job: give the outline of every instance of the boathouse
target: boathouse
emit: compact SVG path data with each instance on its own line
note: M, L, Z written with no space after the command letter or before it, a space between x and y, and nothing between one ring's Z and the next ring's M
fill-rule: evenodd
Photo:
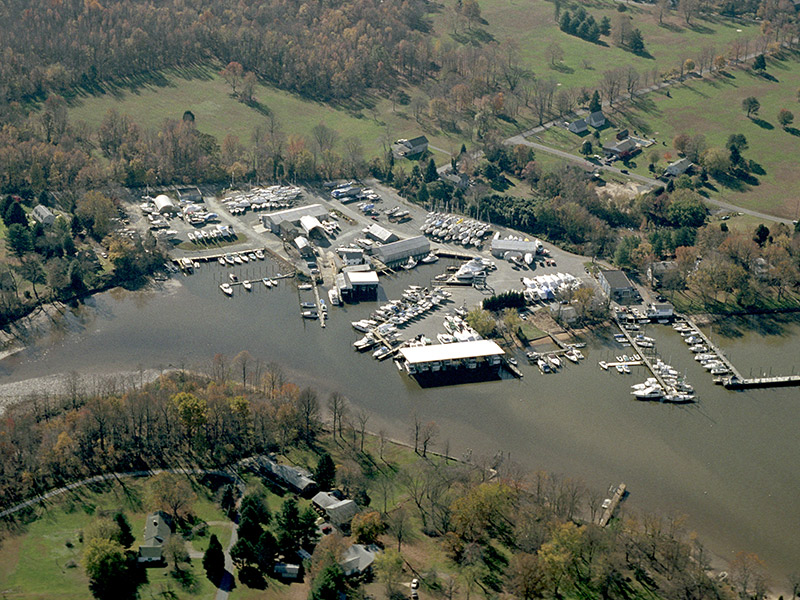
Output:
M542 245L540 241L535 239L531 240L524 240L502 239L497 238L491 240L491 251L492 255L498 258L504 258L507 252L513 252L520 256L529 253L535 255L542 252Z
M337 275L336 283L343 301L354 301L364 299L373 299L377 297L377 291L379 283L378 275L375 271L369 270L363 270L352 267L346 267L341 274Z
M490 340L473 341L400 348L399 353L402 358L402 365L410 375L415 375L462 368L473 370L483 367L499 367L504 351L498 344Z
M159 214L175 214L179 212L178 208L174 203L172 199L166 195L162 194L157 196L153 201L156 209Z
M424 235L418 236L386 244L377 248L373 251L373 255L388 267L394 267L399 266L410 258L418 260L430 253L430 242Z

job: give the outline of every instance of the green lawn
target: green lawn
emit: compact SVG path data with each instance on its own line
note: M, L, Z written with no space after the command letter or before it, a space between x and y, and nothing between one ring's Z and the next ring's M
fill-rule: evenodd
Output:
M339 151L343 150L343 141L350 136L361 140L367 158L381 154L385 141L391 142L399 138L410 138L425 133L433 146L447 152L457 152L463 142L470 143L467 138L429 129L423 131L407 107L397 104L394 108L389 100L372 96L366 97L360 105L340 108L304 99L296 95L263 85L257 86L254 96L260 107L245 105L232 96L229 85L220 78L212 67L208 66L187 71L168 71L130 88L118 88L103 95L81 96L70 101L69 116L72 121L83 121L96 128L110 108L130 116L143 127L158 128L166 118L179 119L187 109L194 113L198 129L215 137L220 143L226 135L233 134L247 147L250 143L252 133L256 126L266 126L269 114L273 114L286 136L304 136L310 140L312 128L321 123L339 132ZM450 156L432 148L432 153L438 164L447 162ZM409 92L413 97L423 93L412 88Z
M539 77L551 77L568 88L596 88L603 71L618 67L632 66L640 72L657 70L664 73L688 58L696 60L703 46L712 46L722 54L734 38L755 39L760 33L757 25L737 23L720 17L713 20L693 19L691 27L687 27L682 17L674 11L664 17L664 23L660 25L653 7L627 4L626 14L632 17L633 26L641 30L649 57L639 56L614 46L611 37L601 37L602 45L591 43L561 31L555 19L554 3L543 0L479 0L484 25L454 32L450 6L437 14L434 19L437 32L441 37L466 43L483 43L493 40L499 42L510 39L518 43L521 61ZM619 2L611 0L594 0L589 2L568 2L562 4L563 9L572 12L579 3L598 23L607 15L614 27ZM552 66L546 55L547 47L556 42L564 51L564 58L560 66Z
M136 549L140 543L148 510L144 501L146 481L125 480L125 489L116 484L106 491L96 493L84 487L75 498L61 498L45 510L39 509L39 518L27 525L23 532L5 537L0 548L0 588L8 599L41 600L53 598L83 600L89 597L88 580L80 563L83 545L80 541L82 531L100 514L110 514L120 509L125 511L136 539L131 548ZM143 598L155 597L170 589L179 599L202 598L213 598L215 587L206 579L199 559L194 559L191 565L193 584L184 589L169 573L170 568L151 568L147 570L148 584L139 589ZM198 488L198 498L193 508L195 514L206 521L225 521L224 515L202 490ZM210 526L208 536L196 538L192 545L203 552L207 546L210 533L216 533L224 546L230 540L230 527Z
M601 151L598 146L613 139L617 130L624 128L656 140L656 144L633 158L630 167L632 171L651 176L647 168L649 152L657 150L662 157L658 166L659 171L679 157L671 144L675 136L681 133L705 135L709 146L723 148L730 134L741 133L748 139L749 149L744 153L745 159L752 159L763 167L765 173L757 176L757 185L738 184L725 186L716 182L707 192L714 197L748 208L787 218L796 218L799 206L796 197L786 192L800 185L800 174L797 170L795 157L800 150L800 131L790 128L784 131L777 122L777 112L783 107L800 114L796 95L800 82L800 59L791 57L781 61L770 60L768 71L775 80L756 75L747 70L734 69L712 78L690 80L672 87L668 97L665 91L654 92L606 112L612 125L602 131L599 145L591 135L580 137L562 128L552 128L539 135L542 142L577 154L583 141L588 139L595 143L595 152ZM762 105L757 118L747 118L742 108L742 99L754 95Z

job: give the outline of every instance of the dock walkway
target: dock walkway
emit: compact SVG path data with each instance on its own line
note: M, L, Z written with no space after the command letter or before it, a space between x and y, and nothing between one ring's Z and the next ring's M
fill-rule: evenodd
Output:
M606 508L596 523L601 527L605 527L610 520L626 492L626 483L621 483L616 489L613 496L612 496L610 505Z
M680 315L695 331L697 335L703 339L704 343L709 349L712 352L717 355L720 361L724 363L727 368L732 372L735 379L744 380L741 374L718 346L712 342L698 326L688 316Z
M641 361L648 369L664 390L667 390L671 387L664 380L662 376L654 367L649 358L645 355L644 350L637 344L635 339L628 330L621 326L619 322L617 321L620 330L635 351L635 353L639 355Z

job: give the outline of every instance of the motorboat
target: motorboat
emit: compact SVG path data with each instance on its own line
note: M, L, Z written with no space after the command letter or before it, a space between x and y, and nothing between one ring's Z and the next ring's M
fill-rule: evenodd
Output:
M248 263L250 259L249 258L246 253L241 253L243 254L239 255L240 259L241 260L245 263Z
M252 285L250 281L244 281L242 284L245 290L250 291L252 290Z
M621 364L622 370L622 372L625 374L631 374L631 370L629 366L627 364L623 364L622 366Z
M568 359L570 361L574 363L578 363L579 360L575 354L573 349L570 349L564 353L564 357Z
M299 290L309 290L313 289L313 286L311 284L305 283L304 284L300 284L297 286Z
M301 316L306 319L318 319L318 313L315 311L311 310L301 311Z
M229 273L229 278L231 282L237 282L238 280L238 276L234 273Z
M224 256L225 262L229 265L234 265L235 263L235 261L233 257L229 254L225 254Z
M602 360L597 364L604 370L608 370L609 366L606 361L602 361Z
M271 279L269 280L273 288L274 287L278 287L278 281L275 280L275 279Z
M263 260L265 259L265 255L263 251L261 249L257 249L254 254L257 259L259 260Z
M553 367L557 369L562 367L562 363L560 359L554 354L546 356L549 362L550 362Z
M573 347L572 349L573 353L578 359L578 360L582 360L584 359L584 355L583 354L577 347ZM635 360L639 360L638 354L635 359Z
M409 258L408 262L402 265L403 269L408 270L412 269L417 266L418 262L412 258L414 257L409 257Z
M229 296L233 296L233 289L232 287L229 283L225 282L227 283L223 283L219 286L223 293L224 293Z
M542 373L550 373L552 372L551 368L549 364L545 359L541 357L537 359L537 364L539 368Z
M377 324L374 320L363 319L362 320L351 322L351 326L358 331L364 332L365 333L376 326Z
M643 389L635 390L631 392L636 398L640 400L651 399L658 399L664 397L664 392L663 388L659 385L652 385L654 386L649 386Z
M239 255L234 255L233 257L233 261L237 264L241 265L244 261L242 259Z
M435 262L438 261L438 256L433 253L430 253L420 260L422 261L421 262L425 264L430 264Z
M249 260L255 262L256 260L256 256L254 252L252 252L247 255L247 256Z
M316 308L316 304L313 302L308 301L304 301L300 303L301 308L306 309L312 309Z
M270 279L266 277L265 276L262 280L262 284L263 283L265 287L270 288L272 287L272 283Z
M338 291L334 288L328 290L328 297L331 305L336 306L340 305L340 300Z
M623 366L620 364L616 364L615 367L618 373L622 374L624 373Z
M225 257L220 257L219 256L218 261L221 266L226 266L227 263L226 262L224 258Z

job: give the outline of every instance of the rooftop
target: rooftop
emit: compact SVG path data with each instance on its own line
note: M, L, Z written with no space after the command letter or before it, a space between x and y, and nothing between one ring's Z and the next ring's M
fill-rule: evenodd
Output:
M504 354L503 349L493 341L486 340L475 341L402 348L398 351L408 363L421 363L446 360L455 360L500 355Z
M377 285L379 282L378 274L374 271L346 271L346 277L352 285Z
M601 270L601 273L612 289L617 289L633 288L633 285L623 271L619 270Z

